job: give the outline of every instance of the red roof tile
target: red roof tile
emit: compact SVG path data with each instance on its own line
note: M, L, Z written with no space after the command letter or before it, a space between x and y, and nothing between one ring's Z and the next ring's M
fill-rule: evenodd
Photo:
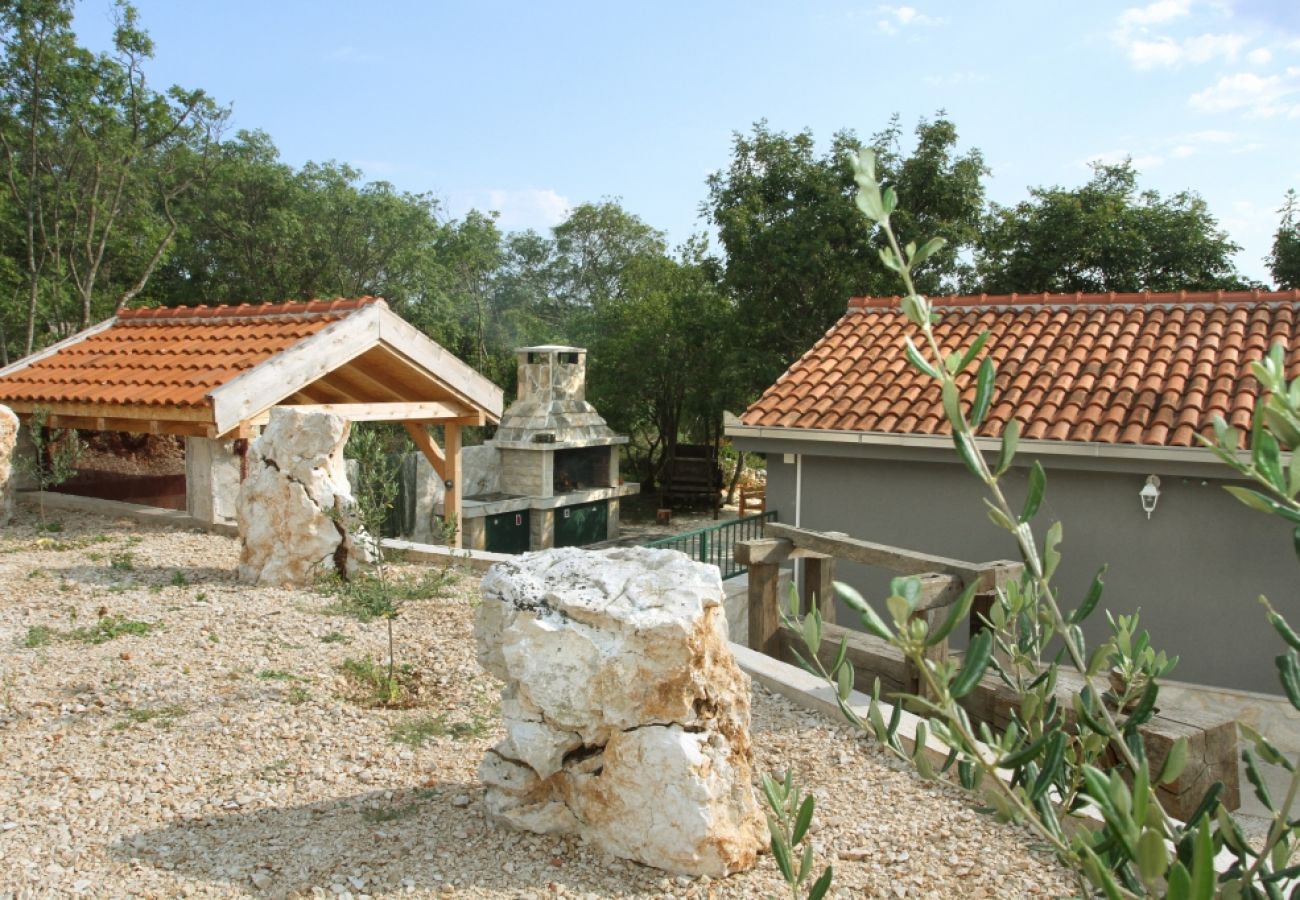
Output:
M0 378L0 403L18 401L38 403L92 403L192 407L204 405L209 392L353 312L382 300L366 298L274 304L129 310L121 312L108 328L91 334Z
M969 345L984 328L992 333L985 352L998 364L997 394L979 435L997 437L1011 417L1020 420L1024 436L1052 440L1166 446L1196 446L1195 433L1211 434L1211 418L1218 413L1239 428L1248 425L1259 387L1248 366L1279 339L1287 346L1288 379L1300 374L1300 290L1280 291L1005 295L932 298L940 317L935 336L945 351ZM854 298L846 315L747 410L741 419L746 425L904 434L948 433L935 385L905 362L903 338L919 336L893 298ZM822 387L833 384L835 397L858 397L854 405L817 403ZM972 367L958 377L967 403L974 395Z

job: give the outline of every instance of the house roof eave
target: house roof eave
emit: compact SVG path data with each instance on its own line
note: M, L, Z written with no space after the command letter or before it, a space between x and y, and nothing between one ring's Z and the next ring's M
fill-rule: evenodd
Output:
M742 423L728 423L725 429L726 436L735 439L746 439L758 442L829 444L857 446L867 450L871 448L908 448L953 451L952 437L945 435L927 435L747 425ZM1023 439L1018 444L1020 454L1090 459L1161 462L1185 464L1222 464L1210 450L1199 447L1169 447L1146 445ZM1000 439L979 437L974 440L981 452L998 453L1001 445ZM1239 451L1239 458L1249 463L1249 451ZM958 461L954 452L953 461Z

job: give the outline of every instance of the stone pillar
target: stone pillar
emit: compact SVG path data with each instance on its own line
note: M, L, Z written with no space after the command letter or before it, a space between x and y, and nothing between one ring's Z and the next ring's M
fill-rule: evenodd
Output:
M342 451L350 430L348 421L336 415L278 407L272 410L267 428L249 449L248 474L239 491L237 511L241 541L240 581L275 586L310 585L320 575L333 572L345 576L353 574L359 562L367 560L370 538L355 528L354 506Z
M241 478L241 460L234 448L234 441L192 437L185 437L186 508L189 515L205 523L234 523L237 517L236 508Z
M540 833L576 833L613 855L682 874L722 877L751 867L765 840L764 820L755 801L749 723L750 679L737 666L728 647L722 585L717 570L672 551L628 547L594 552L565 547L493 566L480 584L484 600L476 613L475 634L480 664L505 682L501 706L507 736L487 753L480 770L488 816L507 825Z
M20 426L19 419L9 407L0 405L0 525L7 525L11 521L13 513L15 482L13 475L14 451L18 441Z
M535 508L531 510L529 521L530 531L530 550L540 550L554 547L554 532L555 510L550 508L542 509Z
M486 518L481 516L461 518L461 527L462 547L474 550L486 550Z
M610 540L616 539L619 535L620 499L617 497L612 497L607 502L607 539Z

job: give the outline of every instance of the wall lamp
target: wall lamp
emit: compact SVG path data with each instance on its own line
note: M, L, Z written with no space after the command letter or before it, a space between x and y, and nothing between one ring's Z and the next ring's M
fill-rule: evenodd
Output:
M1145 484L1139 493L1142 508L1146 513L1149 520L1157 505L1161 493L1159 476L1149 475L1146 480Z

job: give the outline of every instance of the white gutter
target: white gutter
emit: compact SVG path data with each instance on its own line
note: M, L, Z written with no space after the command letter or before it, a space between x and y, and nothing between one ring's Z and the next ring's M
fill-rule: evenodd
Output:
M724 428L727 437L793 441L818 442L861 446L900 447L949 451L954 449L951 437L947 435L920 435L783 427L770 427L729 424ZM1219 462L1210 450L1200 447L1174 447L1035 439L1029 440L1022 439L1017 446L1025 453L1089 458L1189 463ZM1001 446L1000 439L980 437L974 440L980 451L997 453ZM1249 462L1249 451L1239 451L1240 459Z

